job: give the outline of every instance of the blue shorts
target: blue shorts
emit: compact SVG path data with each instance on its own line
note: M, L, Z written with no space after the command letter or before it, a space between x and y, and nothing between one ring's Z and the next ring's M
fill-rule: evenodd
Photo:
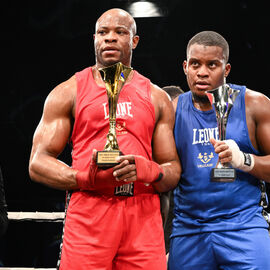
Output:
M270 270L270 237L267 229L261 228L255 228L236 231L214 232L175 237L171 239L171 243L169 257L169 270L235 270Z

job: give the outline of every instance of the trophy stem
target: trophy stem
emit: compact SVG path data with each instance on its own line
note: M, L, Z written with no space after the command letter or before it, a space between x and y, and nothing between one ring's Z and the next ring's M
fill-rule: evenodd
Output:
M116 135L116 123L115 119L110 119L109 122L109 133L111 133L115 135Z
M226 126L227 122L225 118L218 118L217 117L218 123L219 139L221 140L225 140L226 136Z
M109 110L110 122L112 121L110 120L116 121L116 118L117 104L119 96L119 93L117 96L111 95L111 94L108 90L107 92L108 98Z
M107 140L106 144L104 148L105 151L117 151L119 150L119 146L116 137L116 121L112 119L110 119L109 124L110 125L108 134L107 135Z

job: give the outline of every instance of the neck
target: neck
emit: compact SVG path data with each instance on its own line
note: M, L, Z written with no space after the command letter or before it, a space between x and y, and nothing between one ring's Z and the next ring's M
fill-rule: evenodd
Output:
M94 79L97 84L98 85L104 87L105 85L105 83L104 83L100 73L97 66L95 64L93 67L92 65L92 69L93 77Z
M93 67L92 65L92 69L93 77L94 79L97 84L98 85L104 87L105 87L105 84L98 69L100 68L95 65ZM132 80L134 73L134 71L132 70L129 75L126 81L126 83Z
M193 93L192 94L192 100L195 107L196 108L202 111L207 111L212 109L212 106L210 102L209 101L208 97L206 95L200 96Z

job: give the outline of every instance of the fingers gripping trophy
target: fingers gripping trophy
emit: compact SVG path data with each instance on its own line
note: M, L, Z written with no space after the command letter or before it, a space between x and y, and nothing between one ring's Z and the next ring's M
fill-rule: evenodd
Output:
M121 89L122 89L129 75L132 70L132 68L125 66L120 62L106 68L98 69L105 84L108 99L109 115L109 131L107 135L107 140L103 151L97 151L97 165L100 167L107 168L112 167L117 164L116 159L118 156L122 154L119 148L116 136L116 116L117 104Z
M211 104L214 105L217 120L219 135L219 140L225 140L226 136L226 130L228 118L230 112L235 100L238 95L240 91L233 89L227 84L224 84L217 88L212 90L206 91L206 93ZM216 167L212 169L211 174L211 180L215 182L233 182L236 177L236 173L235 169L230 167L230 164L221 164L219 160Z

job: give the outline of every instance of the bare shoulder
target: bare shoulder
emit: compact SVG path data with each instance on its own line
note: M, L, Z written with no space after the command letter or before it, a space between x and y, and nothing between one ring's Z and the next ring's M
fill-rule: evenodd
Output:
M246 91L246 95L245 99L246 103L246 110L248 110L254 117L259 116L269 116L270 114L270 99L265 95L264 94L253 90L247 89Z
M255 109L258 109L258 107L269 106L270 104L270 100L267 96L260 92L249 89L246 89L246 104L250 106L255 106L254 110Z
M52 90L48 96L50 98L55 98L57 102L58 100L64 102L75 97L76 97L77 88L77 84L75 76L72 76L72 77L58 85Z
M156 85L151 83L151 96L153 104L155 108L155 112L156 122L161 119L166 120L164 121L174 122L174 113L172 103L169 95L162 89Z
M167 103L171 103L171 99L169 95L162 89L158 86L152 83L151 84L151 92L152 100L155 104L156 103L160 105L163 105Z
M252 101L256 103L257 102L261 102L265 101L265 102L269 101L269 98L267 96L260 92L253 90L247 88L246 91L246 98L250 99L250 102L252 102Z
M64 113L68 113L72 112L75 105L77 89L77 84L75 76L72 76L72 77L58 85L50 92L46 99L45 104L45 108L48 112L48 110L53 113L60 113L60 114Z

